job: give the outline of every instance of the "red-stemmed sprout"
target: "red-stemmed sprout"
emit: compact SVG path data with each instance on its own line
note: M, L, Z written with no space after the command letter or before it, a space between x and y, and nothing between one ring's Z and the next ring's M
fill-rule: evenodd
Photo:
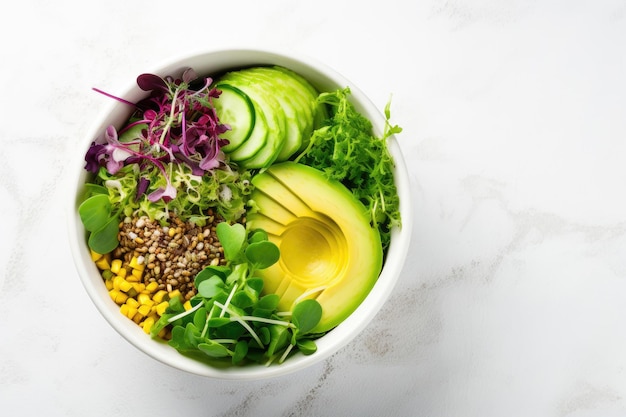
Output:
M147 98L135 103L111 95L100 90L95 90L134 107L135 111L127 123L119 131L113 126L107 126L103 136L94 141L85 156L86 163L85 170L96 173L103 165L112 175L127 164L151 164L157 167L165 179L166 185L149 194L148 199L154 202L162 199L166 202L176 197L176 190L171 182L165 166L169 163L187 164L195 175L201 175L221 167L227 167L224 154L221 148L229 142L219 136L230 129L228 125L220 123L212 103L220 95L220 91L211 87L212 79L208 77L203 79L199 89L191 88L192 83L197 82L198 78L194 70L190 68L183 72L181 79L175 79L169 76L163 78L154 74L143 74L137 77L137 85L143 90L151 93ZM144 180L138 188L139 196L147 190L149 184Z

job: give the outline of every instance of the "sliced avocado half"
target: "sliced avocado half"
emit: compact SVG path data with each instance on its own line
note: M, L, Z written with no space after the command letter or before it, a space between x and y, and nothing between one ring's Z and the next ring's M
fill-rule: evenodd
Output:
M259 272L265 283L264 292L277 294L281 297L279 307L289 312L298 301L307 298L314 298L321 304L323 313L320 322L312 332L316 333L328 331L339 324L353 312L366 297L376 281L382 269L383 255L379 232L370 225L370 217L364 205L341 183L327 179L320 170L305 165L292 162L283 162L272 166L252 179L255 189L250 196L258 210L247 215L248 230L263 229L269 234L269 239L278 245L281 254L279 262Z

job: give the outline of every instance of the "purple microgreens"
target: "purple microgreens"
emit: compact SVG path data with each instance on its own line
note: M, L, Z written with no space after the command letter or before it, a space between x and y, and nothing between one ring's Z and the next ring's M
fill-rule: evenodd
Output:
M148 200L155 201L162 199L166 202L176 197L176 188L172 185L164 164L175 163L188 165L197 176L221 167L228 168L225 155L220 149L229 142L219 136L231 128L227 125L220 123L213 105L213 99L218 98L221 92L211 86L213 80L209 77L199 80L194 70L188 67L179 79L151 74L142 74L137 77L137 84L140 89L151 92L148 97L135 104L99 90L95 90L124 103L137 107L137 109L128 122L118 131L112 126L107 127L103 138L93 142L85 157L86 163L85 169L94 173L103 165L112 175L127 164L148 162L158 167L166 181L166 186L148 194ZM130 133L131 138L118 139L122 134L135 127L140 128ZM140 184L137 195L143 195L147 189L147 184ZM190 88L190 84L196 80L203 81L200 88Z
M123 166L125 161L134 155L139 155L127 144L123 144L118 141L117 131L112 125L106 129L103 137L93 142L85 157L86 161L86 169L91 172L97 172L100 166L105 165L108 172L115 174Z
M141 89L145 91L160 90L167 92L168 88L167 84L164 79L156 75L147 73L149 74L142 74L137 77L137 84Z
M108 171L113 174L123 167L125 161L134 154L125 146L118 141L118 137L116 129L112 126L109 126L106 130L104 135L107 145L105 145L105 149L108 155L106 166Z
M188 84L197 79L198 77L195 71L191 68L186 68L183 73L182 76L182 81L187 84ZM210 78L205 78L205 80L210 80Z
M140 200L139 199L147 190L150 184L150 180L149 179L145 177L141 177L139 180L137 187L136 200Z
M117 96L115 96L97 88L92 88L93 90L110 98L112 98L123 103L131 106L135 106L135 103L133 103L122 98Z
M170 201L175 198L177 193L175 187L170 183L168 178L168 182L165 188L160 188L156 190L148 195L148 199L153 202L155 202L162 199L166 202Z

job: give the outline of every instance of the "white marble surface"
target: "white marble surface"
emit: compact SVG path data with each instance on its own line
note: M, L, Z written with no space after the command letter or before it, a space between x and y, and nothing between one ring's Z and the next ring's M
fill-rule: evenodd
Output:
M299 1L45 1L23 0L4 10L0 33L1 118L0 209L0 408L5 416L143 416L172 414L191 416L506 416L602 417L626 415L626 46L626 1L539 0ZM392 93L392 121L405 128L399 139L411 172L416 221L409 261L389 303L357 339L328 360L297 374L259 382L218 381L181 373L145 356L124 340L99 316L81 285L70 256L64 222L66 155L80 140L106 102L90 90L94 85L112 92L126 87L137 74L171 57L199 49L241 45L292 49L328 63L360 86L382 110Z

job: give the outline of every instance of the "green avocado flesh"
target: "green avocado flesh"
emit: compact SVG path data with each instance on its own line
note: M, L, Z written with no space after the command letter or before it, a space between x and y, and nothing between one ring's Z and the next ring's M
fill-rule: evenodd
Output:
M383 255L379 231L371 227L369 214L363 204L341 183L327 179L322 172L312 167L292 162L282 162L272 166L252 179L255 188L250 197L257 209L247 216L248 230L263 229L269 234L269 239L278 245L281 254L279 262L259 272L265 283L264 292L277 294L281 297L279 307L284 310L291 310L295 302L305 298L314 298L322 305L322 319L312 332L325 332L338 325L354 311L365 298L375 283L382 269Z

